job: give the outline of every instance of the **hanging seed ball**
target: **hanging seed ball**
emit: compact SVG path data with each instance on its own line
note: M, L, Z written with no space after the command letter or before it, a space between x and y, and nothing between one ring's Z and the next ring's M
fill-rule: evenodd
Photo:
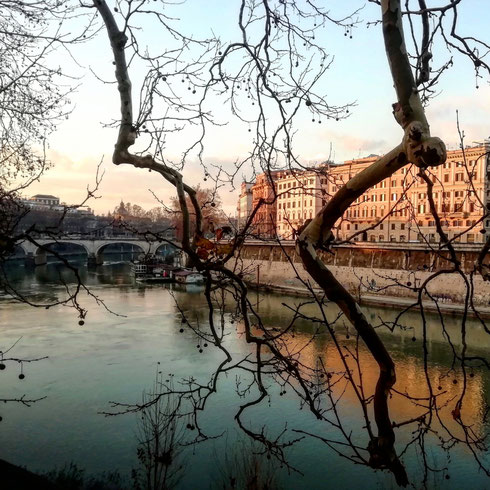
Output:
M18 377L21 381L22 380L26 377L25 376L22 372L21 375L20 373Z
M409 286L409 287L413 284L410 282L411 281L407 282L407 286Z
M442 386L438 386L438 390L442 390Z
M414 335L411 340L413 341L411 342L415 342L416 341L416 337Z
M474 377L474 373L473 372L468 375L472 378Z
M200 345L197 345L196 348L199 349L200 349Z
M305 105L309 107L310 106L313 104L311 102L308 98L305 103Z
M162 79L164 82L167 81L167 77L163 76L165 77L162 77Z
M216 205L213 201L211 204L211 207L215 207Z
M448 481L450 479L450 475L448 474L446 474L445 477Z
M182 333L184 332L184 329L182 328L180 328L179 332Z
M204 347L208 347L208 344L206 343L205 342Z
M457 384L458 380L457 382L457 379L454 379L453 382L453 384Z
M203 353L203 349L199 349L199 353Z
M192 427L192 426L189 422L186 427L189 429L193 428Z
M346 334L346 339L349 339L350 337L350 335L348 334Z
M85 322L83 321L85 320L79 320L78 324L79 326L83 326Z
M0 416L0 423L3 419L4 418Z
M0 370L4 370L6 369L6 365L4 363L0 363Z

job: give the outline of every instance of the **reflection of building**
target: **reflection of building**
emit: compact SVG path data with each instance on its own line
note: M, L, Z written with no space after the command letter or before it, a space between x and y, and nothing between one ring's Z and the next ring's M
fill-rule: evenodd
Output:
M353 241L398 242L422 241L435 242L439 240L435 220L431 213L427 193L427 184L418 175L418 169L413 166L405 166L366 192L353 203L337 223L335 232L338 239L344 240L352 236ZM329 197L334 194L351 178L376 161L377 154L369 157L347 161L341 164L327 164L314 168L303 170L274 171L269 174L260 174L252 188L252 211L261 199L267 199L269 204L263 205L254 218L255 232L264 237L278 236L285 239L292 239L298 230L306 221L315 216ZM432 192L436 210L440 217L443 231L454 241L471 243L486 241L486 230L490 230L490 219L483 221L490 195L490 187L487 191L487 163L490 164L488 142L482 145L454 151L448 151L446 163L438 167L429 169L427 173L433 184Z
M238 201L237 206L237 227L240 231L245 224L253 209L252 204L252 183L244 182L241 185L241 190Z

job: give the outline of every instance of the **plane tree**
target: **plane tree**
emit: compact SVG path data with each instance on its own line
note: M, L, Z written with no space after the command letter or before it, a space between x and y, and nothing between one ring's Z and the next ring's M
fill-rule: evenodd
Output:
M439 135L432 135L425 108L435 93L438 81L450 70L454 60L434 60L433 46L440 41L473 69L478 80L489 76L488 43L474 35L459 34L458 11L466 7L461 0L435 2L390 0L370 1L378 12L374 27L381 30L394 88L393 100L379 100L379 104L392 104L395 125L400 125L400 138L387 153L342 186L315 217L299 230L295 249L312 281L303 281L319 311L316 315L304 314L301 303L291 313L291 322L272 331L262 322L239 265L240 250L252 226L254 216L262 206L274 204L279 193L272 175L278 169L302 168L303 163L295 157L294 140L303 136L294 123L303 111L309 111L315 120L342 119L352 112L350 103L333 104L321 83L331 64L331 56L321 44L320 29L326 26L347 35L362 21L362 9L335 18L321 2L285 0L243 0L237 2L237 38L223 44L216 35L204 40L186 33L185 23L174 22L167 3L95 0L84 6L96 9L102 20L111 46L120 104L120 120L113 155L113 164L128 165L158 174L174 188L180 210L182 230L181 247L195 267L206 276L205 295L209 309L209 329L207 333L182 311L183 322L223 351L223 360L208 384L190 381L186 391L165 390L155 398L171 394L194 399L192 415L197 431L196 440L206 437L197 417L217 388L220 376L233 370L249 372L257 395L242 405L235 416L241 428L284 464L288 464L283 450L296 440L283 441L248 426L242 419L247 409L266 400L270 391L263 378L274 378L280 386L289 386L317 418L337 427L341 440L323 440L332 449L355 462L391 472L399 485L406 486L410 480L400 455L416 443L424 456L424 484L432 468L427 462L426 438L434 436L446 449L459 444L466 445L473 453L480 468L489 475L480 451L485 447L485 436L472 430L462 414L470 369L489 366L487 358L469 355L465 346L467 311L478 312L471 300L472 288L471 274L481 272L488 244L483 247L480 262L469 275L462 268L453 245L441 225L432 194L431 170L446 161L446 145ZM397 367L384 341L355 298L329 268L324 258L334 242L333 228L350 206L370 188L409 164L426 183L429 202L440 239L437 250L446 257L447 266L415 289L419 297L410 308L419 310L423 327L422 354L426 376L424 397L396 391ZM451 401L457 430L443 424L439 409L450 402L436 391L430 378L427 342L427 323L422 299L427 297L427 285L437 274L459 274L468 292L460 332L463 348L452 345L454 371L458 370L463 381L459 396ZM246 164L269 176L273 196L261 198L244 227L227 245L204 237L202 210L194 188L185 182L184 173L194 154L208 178L216 183L234 179ZM208 164L204 158L208 131L220 124L212 112L217 100L230 109L230 118L246 123L254 136L247 157L227 167ZM334 374L322 365L311 366L301 360L301 351L291 352L289 345L297 319L306 319L330 336L344 369ZM227 348L223 326L216 323L215 312L228 309L222 291L234 300L233 318L239 321L246 342L254 346L254 360L235 360ZM338 319L347 320L357 339L356 350L363 343L377 367L375 387L366 393L358 350L345 352L335 325ZM361 446L343 422L334 386L344 381L353 393L362 413L365 442ZM390 397L398 396L420 407L420 414L412 419L394 422L390 416ZM154 44L146 44L140 27L153 25L167 38L159 53ZM172 161L166 154L177 133L189 134L180 160ZM396 430L412 425L414 434L404 449L396 447ZM393 323L381 322L392 330L403 327L403 311ZM335 303L338 309L337 320L331 321L326 313ZM438 436L433 428L436 423L442 424L444 436ZM243 98L254 108L244 111ZM142 409L141 405L123 407L128 410ZM132 84L133 74L138 80L137 89ZM142 78L141 66L147 66Z

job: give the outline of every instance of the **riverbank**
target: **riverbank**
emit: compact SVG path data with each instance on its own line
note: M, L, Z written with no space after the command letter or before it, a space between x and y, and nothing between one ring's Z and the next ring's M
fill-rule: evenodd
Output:
M333 273L354 296L359 299L360 304L384 307L408 308L417 302L418 294L415 288L425 281L430 273L423 271L393 271L380 269L356 268L337 266L329 266ZM245 280L250 287L272 292L300 296L311 296L310 290L305 286L305 282L312 282L301 265L278 261L244 259L242 263ZM425 312L440 313L445 315L462 316L465 312L464 300L466 293L460 276L456 274L445 274L437 277L429 284L428 289L432 297L436 299L437 303L427 296L422 302ZM477 312L468 307L466 315L473 318L490 319L490 308L489 303L490 285L479 276L474 278L474 287L473 302ZM313 286L313 291L320 296L324 293L320 288ZM412 311L418 311L420 306L414 306Z
M385 307L395 307L402 310L414 304L413 299L385 295L363 294L359 302L362 305ZM273 284L260 284L257 288L257 284L248 282L249 287L269 292L304 297L311 296L311 292L306 288ZM445 315L460 316L464 313L464 305L460 304L445 303L439 302L437 306L431 301L422 301L423 307L426 312L436 313L439 311ZM469 308L467 312L467 317L475 318L490 319L490 307L477 307L478 315ZM312 288L316 295L321 296L324 292L319 288ZM420 308L418 306L411 309L416 312Z

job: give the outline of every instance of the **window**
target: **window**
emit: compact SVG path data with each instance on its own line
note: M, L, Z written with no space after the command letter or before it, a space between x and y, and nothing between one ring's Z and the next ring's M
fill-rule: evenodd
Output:
M400 235L399 241L401 242L405 242L406 240L406 239L405 235Z
M455 179L457 181L461 181L459 182L463 181L463 175L465 175L461 172L457 173L456 172Z
M378 241L384 241L384 235L379 235L378 239L380 240Z
M449 174L444 174L443 180L445 183L449 182Z
M401 223L400 225L400 229L403 230L405 230L405 223Z
M391 199L392 201L396 201L397 199L397 195L396 193L392 193L391 195Z
M380 196L380 200L381 202L385 201L386 196L385 194L381 194Z
M350 225L348 222L346 225L346 230L350 230Z
M392 180L391 182L391 186L394 187L396 187L397 182L396 180Z
M379 226L379 230L383 230L384 229L384 225L382 222Z
M397 224L393 223L391 225L391 230L395 230L396 229L396 225Z
M313 202L310 198L310 206L312 206Z

